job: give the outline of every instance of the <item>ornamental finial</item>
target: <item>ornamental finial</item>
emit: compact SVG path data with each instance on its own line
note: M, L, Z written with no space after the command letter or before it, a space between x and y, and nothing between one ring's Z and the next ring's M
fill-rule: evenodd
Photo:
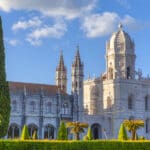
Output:
M123 26L120 22L118 25L119 30L120 29L124 28L123 27Z

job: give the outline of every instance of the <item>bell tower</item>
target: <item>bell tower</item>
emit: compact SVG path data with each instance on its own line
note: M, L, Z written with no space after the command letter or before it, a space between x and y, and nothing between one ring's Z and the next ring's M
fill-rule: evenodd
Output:
M134 43L131 39L129 35L123 29L123 28L122 24L119 24L118 27L118 31L112 34L112 35L109 41L107 42L106 47L106 65L107 79L111 79L110 80L118 78L125 79L134 79L135 77L135 61L136 55L135 57Z
M67 92L67 70L64 64L63 54L61 50L61 52L59 62L59 63L56 69L56 84L59 88L65 92Z
M72 93L76 95L77 95L77 103L76 101L77 107L77 121L80 120L80 121L82 120L83 106L83 76L84 78L83 69L83 63L81 61L79 50L79 46L77 46L75 58L72 64L72 76L71 74L72 78Z

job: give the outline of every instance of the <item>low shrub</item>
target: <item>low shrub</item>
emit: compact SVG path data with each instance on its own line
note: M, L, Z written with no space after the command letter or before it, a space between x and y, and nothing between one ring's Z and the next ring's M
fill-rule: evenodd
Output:
M21 140L25 140L30 139L30 137L28 132L28 128L25 124L22 130L21 139Z
M18 140L0 140L0 150L149 150L150 148L150 141L146 140L141 141L123 141L101 140L81 141L68 141L46 140L24 140L26 141Z

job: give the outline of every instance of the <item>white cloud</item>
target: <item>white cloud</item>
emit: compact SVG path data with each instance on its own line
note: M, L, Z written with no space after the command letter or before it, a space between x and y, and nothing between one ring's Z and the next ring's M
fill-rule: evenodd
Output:
M35 39L37 40L30 38L25 39L32 45L35 46L39 46L43 43L41 42L43 41L39 40Z
M36 29L29 34L27 36L27 41L30 42L31 45L35 45L37 46L41 44L42 43L41 39L44 38L59 38L63 36L67 30L66 24L62 22L57 22L57 23L51 26L46 26L39 28Z
M96 1L96 0L59 0L37 0L39 1L35 0L0 0L0 9L8 12L12 10L32 10L39 11L44 14L46 15L55 17L56 16L63 16L67 18L68 19L70 19L78 17L84 12L87 11L89 12L90 11L94 8Z
M41 26L42 22L38 17L35 17L27 21L19 21L12 26L12 30L17 30L22 29L33 28Z
M135 28L134 29L140 26L140 25L136 20L136 19L128 15L122 18L116 13L112 12L105 12L102 14L92 14L83 18L82 26L81 29L83 30L87 37L92 38L105 36L111 34L116 28L118 23L120 22L124 25L131 29L131 28Z
M83 19L82 25L81 29L85 32L86 36L91 38L95 37L104 36L110 34L113 30L114 32L115 26L115 25L118 21L119 18L117 14L116 13L112 13L106 12L102 14L93 14L89 16L87 16L84 18Z
M9 44L13 46L16 46L21 43L16 39L9 39L11 40L7 40Z

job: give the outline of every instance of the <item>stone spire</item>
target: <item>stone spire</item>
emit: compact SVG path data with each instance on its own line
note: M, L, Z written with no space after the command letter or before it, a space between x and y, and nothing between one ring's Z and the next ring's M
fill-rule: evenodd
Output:
M77 99L74 101L77 109L76 112L77 115L75 120L78 121L78 120L82 121L83 111L83 76L84 78L83 71L83 63L81 61L79 50L79 46L77 46L75 58L73 63L72 64L72 94L73 92L76 96L77 94Z
M59 64L57 68L60 69L65 69L64 62L63 53L61 49L60 55Z
M78 65L78 67L81 66L82 66L80 55L79 50L79 46L77 46L75 59L73 63L74 64L72 65L77 67Z
M62 51L61 50L60 56L59 63L56 69L56 85L62 90L66 92L67 90L67 70L64 64L64 60Z

